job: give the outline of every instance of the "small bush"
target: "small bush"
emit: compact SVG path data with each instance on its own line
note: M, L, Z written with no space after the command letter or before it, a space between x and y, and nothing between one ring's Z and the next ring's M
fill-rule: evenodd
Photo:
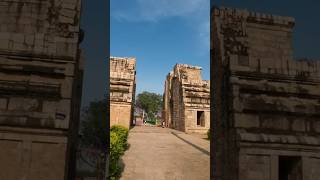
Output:
M208 128L207 135L207 137L210 141L211 137L210 128L209 130Z
M110 165L109 167L111 179L116 179L120 176L121 172L121 168L119 165L119 160L120 158L124 153L127 147L128 129L124 127L119 125L115 125L110 128Z
M120 158L124 151L123 147L121 143L121 140L116 132L111 131L110 134L110 173L111 177L118 177L121 169L120 168L118 164L118 162Z
M127 147L127 146L128 130L129 132L128 128L125 127L120 125L115 125L111 127L110 130L112 132L116 133L119 138L120 138L120 142L124 149L124 151Z
M146 122L153 125L156 125L157 121L156 119L152 119Z

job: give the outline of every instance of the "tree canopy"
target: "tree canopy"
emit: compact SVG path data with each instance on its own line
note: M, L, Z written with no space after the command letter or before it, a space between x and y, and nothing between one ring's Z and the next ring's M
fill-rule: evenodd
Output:
M145 91L139 94L138 94L136 102L136 106L142 109L150 116L150 115L153 116L158 112L161 110L163 101L162 96L162 95Z

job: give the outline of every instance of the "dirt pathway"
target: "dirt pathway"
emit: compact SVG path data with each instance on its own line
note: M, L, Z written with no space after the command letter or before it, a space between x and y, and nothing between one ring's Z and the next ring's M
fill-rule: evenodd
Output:
M189 135L182 132L165 128L137 126L130 130L129 139L130 148L126 152L122 159L125 165L121 180L209 180L209 163L210 159L209 150L209 141L196 136Z

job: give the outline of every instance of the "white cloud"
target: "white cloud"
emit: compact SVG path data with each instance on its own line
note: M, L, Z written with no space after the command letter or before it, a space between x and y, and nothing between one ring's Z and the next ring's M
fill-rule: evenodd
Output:
M111 11L111 16L117 20L123 20L131 22L142 22L140 21L156 22L162 19L170 17L182 17L189 16L196 12L203 11L204 9L209 7L209 0L130 0L135 6L125 8L113 9ZM119 0L112 0L114 1L118 1L119 4Z

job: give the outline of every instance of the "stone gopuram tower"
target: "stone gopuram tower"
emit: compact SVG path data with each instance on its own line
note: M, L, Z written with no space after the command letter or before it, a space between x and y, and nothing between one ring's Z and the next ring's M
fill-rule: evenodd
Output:
M212 116L213 137L212 142L213 157L211 163L213 178L217 180L312 180L319 179L320 173L320 61L302 60L298 61L293 59L292 36L295 22L293 18L252 12L228 8L213 8L211 13L211 85L213 93Z
M110 58L110 126L117 124L122 125L128 128L132 125L134 116L135 88L136 90L136 62L135 58L111 57Z
M167 75L165 83L164 102L164 108L163 113L164 119L166 126L172 128L189 133L200 133L205 134L210 127L210 90L209 81L202 80L201 73L201 68L199 67L183 64L177 64L174 68L174 70Z
M79 26L81 0L65 0L61 1L43 0L8 0L0 2L0 179L17 180L55 180L72 179L75 166L75 154L76 140L78 128L81 93L82 72L80 51L78 47L81 40L81 35Z

